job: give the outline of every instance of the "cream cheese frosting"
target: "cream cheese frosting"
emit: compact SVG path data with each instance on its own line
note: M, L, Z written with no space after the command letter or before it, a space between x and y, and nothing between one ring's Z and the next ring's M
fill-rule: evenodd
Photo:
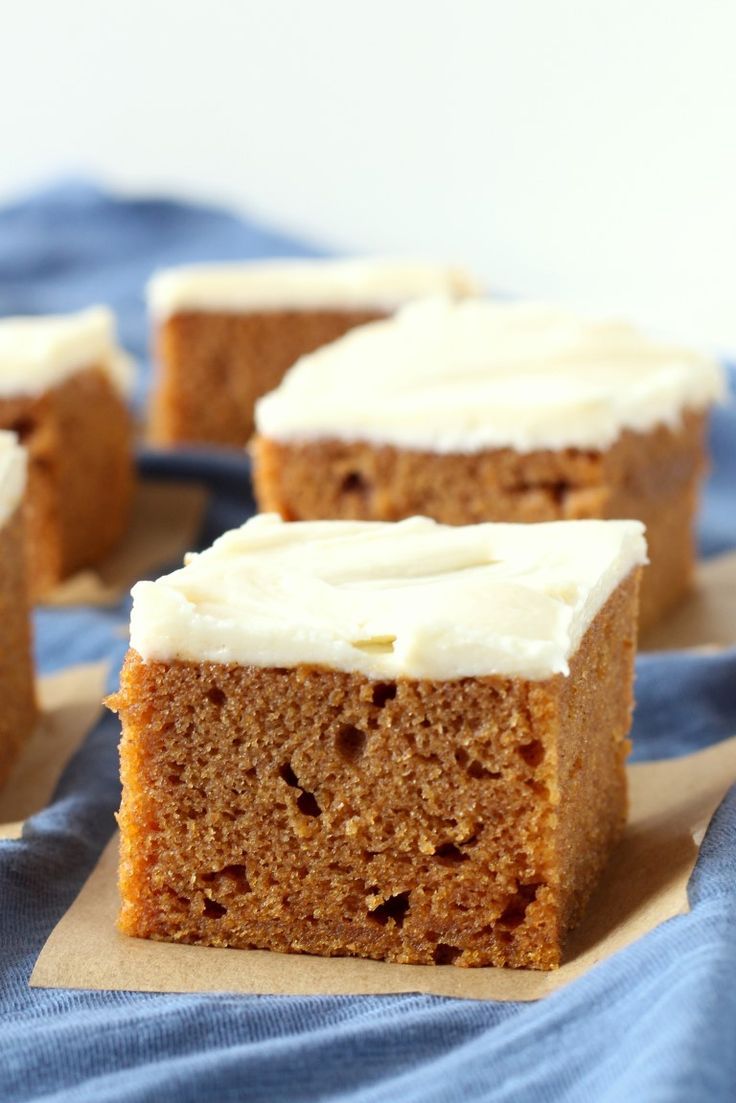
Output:
M185 266L162 271L150 280L148 292L149 305L152 315L160 320L182 311L212 311L235 312L251 310L306 309L360 309L392 312L407 301L437 294L460 296L482 293L480 286L469 274L452 267L415 261L369 258L345 260L303 259Z
M26 482L26 453L19 443L15 434L7 431L0 431L0 525L4 525L19 505L23 496Z
M643 524L635 521L570 521L535 525L487 524L452 528L418 516L398 523L330 521L284 523L275 515L261 515L219 538L208 551L187 558L185 567L155 581L140 582L134 587L130 645L146 661L192 661L275 667L315 664L374 678L450 679L494 674L537 680L569 672L569 661L593 618L620 582L647 558Z
M570 447L598 449L609 447L625 429L646 431L658 424L677 425L685 409L703 409L726 393L723 372L718 364L694 352L656 342L624 322L588 319L545 305L436 298L408 305L392 318L358 327L339 340L297 361L276 390L256 403L256 427L261 436L280 441L309 441L329 438L445 453L509 447L522 452Z
M126 394L132 385L132 361L116 342L114 316L107 307L98 306L80 312L61 315L6 317L0 319L0 396L37 395L62 382L77 371L94 366L104 370L118 390Z

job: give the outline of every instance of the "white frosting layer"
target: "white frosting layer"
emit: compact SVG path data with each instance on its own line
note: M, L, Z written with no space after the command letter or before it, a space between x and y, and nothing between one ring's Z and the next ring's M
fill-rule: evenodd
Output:
M438 294L458 296L482 293L479 284L461 270L435 264L387 259L325 260L308 259L187 266L163 271L150 280L148 292L150 310L158 320L186 310L237 312L252 310L303 309L346 309L391 311L410 300Z
M105 371L118 389L125 394L132 384L132 362L116 342L114 316L110 310L100 306L76 313L64 315L10 317L0 318L0 396L36 395L58 384L79 370L95 365Z
M435 299L409 305L392 318L353 329L347 336L296 362L278 389L261 399L256 406L256 426L264 437L284 441L332 438L448 453L508 447L521 451L570 447L606 448L627 428L644 431L658 424L677 425L685 408L702 409L725 394L724 374L716 363L690 351L653 342L631 326L620 322L589 320L542 305Z
M23 496L26 482L26 468L27 464L25 450L20 446L14 433L0 430L0 526L4 524L17 508Z
M371 678L420 678L443 679L494 674L540 679L569 671L569 660L592 619L621 580L647 557L642 524L632 521L588 521L527 525L487 524L464 527L443 526L423 517L392 524L330 521L284 523L276 515L261 515L221 537L205 553L189 556L185 567L156 581L141 581L134 587L130 645L146 660L183 660L281 667L315 664L342 671L358 671Z

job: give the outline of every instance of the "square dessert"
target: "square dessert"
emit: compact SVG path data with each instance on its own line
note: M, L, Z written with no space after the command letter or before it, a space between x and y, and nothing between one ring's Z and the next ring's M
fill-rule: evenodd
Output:
M353 327L388 315L410 300L433 294L462 295L480 292L468 274L444 266L389 260L285 260L182 267L161 272L149 285L149 302L153 322L158 378L153 398L151 436L159 444L204 443L242 448L252 434L255 399L276 387L287 369L301 356L339 338Z
M28 596L23 504L26 481L26 457L14 434L0 431L0 703L0 786L6 782L22 745L34 727L37 714L34 686L29 600Z
M639 575L646 548L639 522L586 522L450 527L420 517L393 524L350 522L287 523L263 514L221 538L175 573L134 587L130 645L117 695L108 702L122 719L121 931L141 938L324 955L351 955L404 963L511 966L547 969L559 966L566 932L577 922L627 818L626 774Z
M115 342L113 315L102 306L74 314L0 319L0 428L16 431L28 454L28 490L26 504L30 588L33 598L42 598L56 584L79 569L95 565L116 547L127 525L133 487L132 426L125 399L131 372L129 360Z
M362 327L297 363L276 391L258 402L253 456L258 507L294 521L327 518L395 520L421 513L448 524L635 518L646 524L650 563L641 588L641 626L645 629L681 600L691 586L694 566L694 523L700 483L706 463L705 435L708 407L724 393L723 375L717 364L689 351L656 343L625 323L588 320L550 307L530 304L434 301L409 306L393 318Z

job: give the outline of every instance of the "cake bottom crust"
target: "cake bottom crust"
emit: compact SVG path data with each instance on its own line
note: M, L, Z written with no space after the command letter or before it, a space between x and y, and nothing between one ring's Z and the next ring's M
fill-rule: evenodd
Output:
M489 676L445 682L400 679L389 683L320 668L264 669L207 663L145 662L133 651L126 658L119 694L109 703L122 715L121 930L131 936L216 946L366 957L404 963L520 966L547 970L559 965L566 930L577 921L626 819L625 760L628 746L638 571L619 587L596 618L574 657L570 676L535 682Z

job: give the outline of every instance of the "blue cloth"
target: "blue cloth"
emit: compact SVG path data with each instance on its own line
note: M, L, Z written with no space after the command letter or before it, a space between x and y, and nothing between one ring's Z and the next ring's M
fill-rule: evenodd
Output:
M467 1002L413 995L375 998L247 998L30 990L26 982L49 931L74 899L110 834L119 795L116 751L117 721L109 715L98 724L65 771L50 806L30 821L21 840L0 842L0 1101L218 1101L334 1100L352 1103L458 1101L733 1101L736 1090L736 792L729 796L711 824L691 885L692 912L669 922L548 1000L533 1004ZM0 313L62 310L104 299L120 311L124 340L140 355L146 350L141 287L154 266L187 259L307 252L297 244L219 211L159 200L118 201L85 185L67 185L0 211ZM715 655L652 654L639 658L634 742L638 759L682 754L736 733L736 650ZM47 609L36 614L39 665L45 671L104 656L113 661L112 685L124 648L118 635L129 604L111 610ZM239 521L252 509L245 461L192 453L184 456L141 455L142 471L174 479L204 478L214 491L201 542ZM716 461L703 515L701 545L705 554L736 546L736 416L731 408L716 413L713 433Z

